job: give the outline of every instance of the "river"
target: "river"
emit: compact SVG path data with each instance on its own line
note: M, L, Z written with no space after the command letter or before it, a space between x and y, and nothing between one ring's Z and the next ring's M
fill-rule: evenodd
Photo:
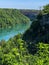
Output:
M22 34L30 27L31 23L30 21L29 23L25 24L17 24L17 25L10 28L4 29L0 29L0 41L3 40L7 41L8 40L16 35L20 33Z

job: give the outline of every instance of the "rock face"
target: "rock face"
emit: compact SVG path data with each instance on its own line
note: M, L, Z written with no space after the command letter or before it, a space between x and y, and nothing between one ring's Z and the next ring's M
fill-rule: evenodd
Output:
M29 41L34 43L38 42L42 42L47 43L48 42L49 44L49 14L46 14L42 16L42 19L35 21L32 23L30 29L29 29L24 33L23 38L25 41Z

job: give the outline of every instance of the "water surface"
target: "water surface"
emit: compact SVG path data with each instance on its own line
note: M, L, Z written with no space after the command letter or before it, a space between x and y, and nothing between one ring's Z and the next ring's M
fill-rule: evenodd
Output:
M6 41L13 37L14 36L20 33L22 33L22 34L30 27L31 23L30 21L29 23L25 24L18 24L13 27L5 29L0 29L0 42L2 40L6 40Z

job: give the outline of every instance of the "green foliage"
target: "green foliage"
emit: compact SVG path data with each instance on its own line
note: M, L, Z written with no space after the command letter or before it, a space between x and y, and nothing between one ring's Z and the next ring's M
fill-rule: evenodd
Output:
M43 13L49 13L49 4L47 4L47 5L43 7Z
M17 24L23 23L22 24L24 23L25 24L29 22L30 21L29 18L28 18L22 14L21 14L19 10L15 9L0 9L0 28L10 28L16 25Z
M37 18L37 20L35 20L32 24L30 28L29 33L27 31L27 34L29 34L28 37L28 41L27 39L28 42L24 41L23 39L22 41L22 35L20 35L20 34L15 36L15 37L12 38L7 41L2 40L0 43L0 65L49 65L49 44L47 43L41 43L43 42L39 43L39 41L36 45L36 40L37 40L38 42L39 38L41 39L42 38L39 34L41 33L43 37L43 33L42 30L41 32L42 28L40 25L39 19L43 18L42 17L42 15L40 12ZM2 28L6 27L5 28L10 26L10 27L18 23L25 23L30 20L23 15L17 10L11 9L0 9L0 27ZM35 41L35 36L36 38L36 39ZM26 39L27 37L25 37ZM31 38L31 42L30 40ZM28 36L26 35L25 36Z
M49 65L49 44L39 43L38 44L35 44L36 45L32 44L32 42L28 43L25 42L24 40L22 40L21 35L17 35L17 36L15 36L14 38L9 39L9 41L6 42L3 40L0 42L0 65ZM34 53L35 52L35 49L38 51L36 53ZM33 54L31 54L31 52L34 53L34 55ZM29 47L29 50L28 50L28 47ZM31 48L31 47L33 47ZM37 47L35 48L35 47ZM30 52L29 51L30 50ZM32 51L32 50L34 50ZM37 49L38 49L38 50Z
M25 56L27 56L28 52L27 54L26 44L19 36L21 35L18 35L16 36L12 39L10 39L10 40L6 42L2 40L0 43L1 43L0 46L0 64L3 65L20 65L18 64L23 65L27 65L28 64L25 59L26 59ZM26 62L26 63L25 64L25 62Z
M39 61L42 63L39 65L48 65L49 63L49 44L39 43L38 45L39 51L37 52L39 59Z

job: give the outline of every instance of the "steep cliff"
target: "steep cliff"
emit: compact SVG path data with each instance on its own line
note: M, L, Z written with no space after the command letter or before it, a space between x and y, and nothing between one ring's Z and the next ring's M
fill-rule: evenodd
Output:
M41 16L41 19L36 19L31 25L30 29L29 29L24 33L23 38L24 40L29 41L34 43L39 42L45 42L45 43L49 42L49 14L45 14Z

